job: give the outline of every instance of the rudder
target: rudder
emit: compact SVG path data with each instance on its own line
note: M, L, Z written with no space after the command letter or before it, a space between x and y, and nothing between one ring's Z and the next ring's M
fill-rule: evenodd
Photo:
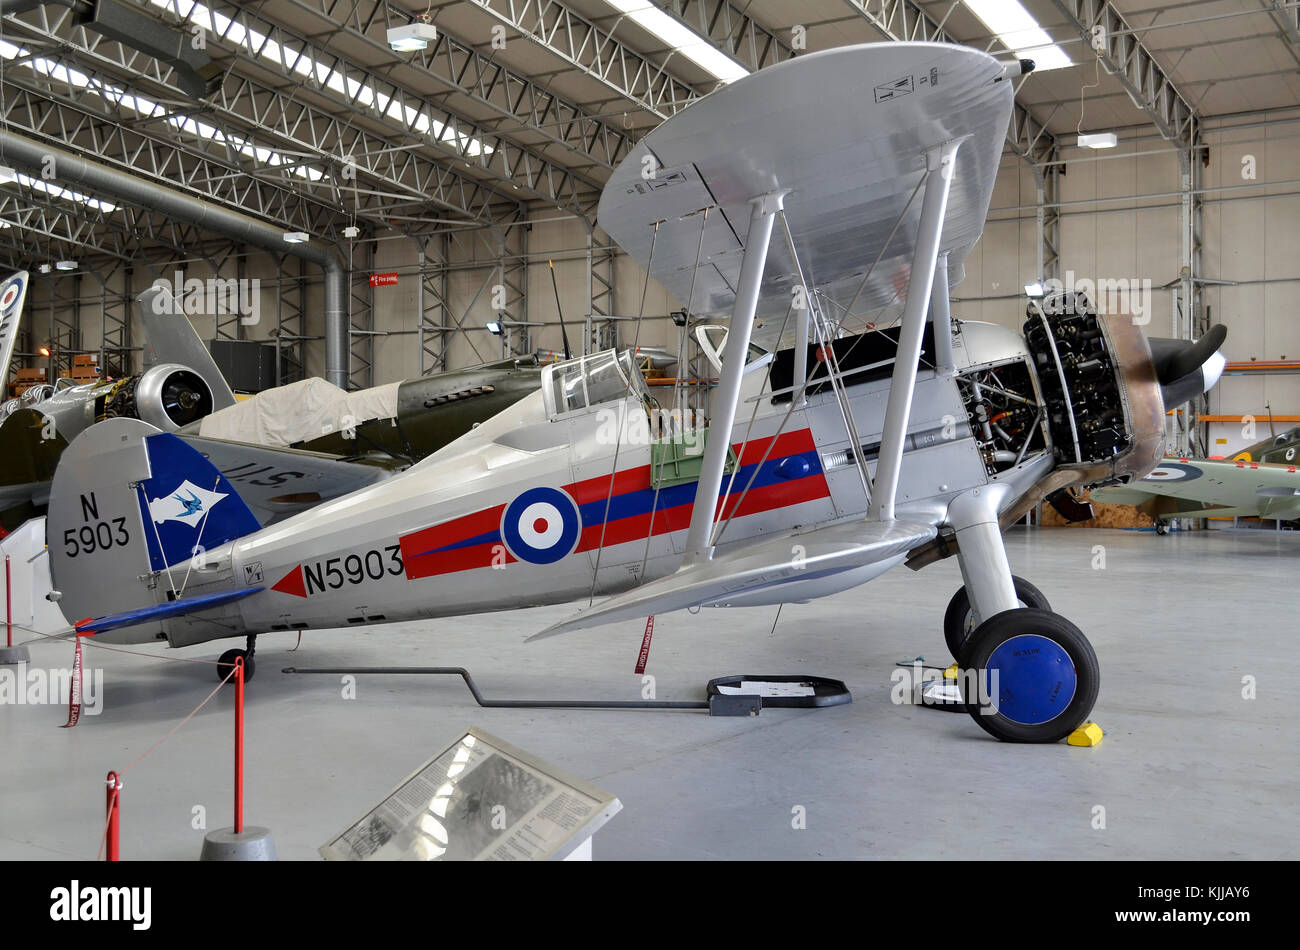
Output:
M92 426L74 440L63 455L51 485L47 530L51 574L68 620L123 612L167 601L181 585L194 555L259 530L260 524L232 486L209 461L182 440L136 419L116 418ZM137 626L133 639L151 639L162 631L156 620Z

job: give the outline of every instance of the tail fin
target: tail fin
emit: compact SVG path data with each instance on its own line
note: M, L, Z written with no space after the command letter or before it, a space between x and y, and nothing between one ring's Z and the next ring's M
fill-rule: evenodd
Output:
M213 411L236 405L236 400L227 381L186 315L168 290L159 286L152 286L137 296L138 311L145 333L146 345L145 360L146 366L174 363L182 365L200 376L207 384L213 396Z
M65 613L70 619L127 612L171 599L194 555L259 530L260 524L224 476L199 453L176 436L134 419L115 417L93 426L74 439L63 455L51 485L47 530L51 574Z

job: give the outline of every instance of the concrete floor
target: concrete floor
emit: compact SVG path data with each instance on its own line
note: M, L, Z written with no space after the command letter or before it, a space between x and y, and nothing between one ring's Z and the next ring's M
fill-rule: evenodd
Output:
M726 858L1296 858L1300 834L1292 817L1300 786L1300 761L1295 753L1296 695L1286 684L1298 673L1294 649L1300 533L1245 530L1176 534L1060 529L1015 529L1007 536L1011 562L1091 637L1101 661L1103 681L1094 716L1108 735L1095 749L998 744L964 716L890 702L894 662L918 655L946 665L940 618L960 579L953 559L914 574L902 568L866 586L814 604L786 606L772 636L772 607L659 617L650 662L661 699L697 699L709 677L732 673L808 672L843 678L853 690L853 704L820 710L766 710L757 718L712 718L702 712L546 711L477 708L458 679L361 677L355 699L343 700L337 677L283 676L282 666L465 665L489 697L637 699L641 681L633 672L643 626L630 623L525 645L521 640L572 609L557 607L422 624L309 633L296 654L292 634L263 636L248 703L247 821L272 828L282 858L306 859L422 762L474 724L618 795L625 807L594 840L597 859ZM104 709L72 730L60 730L67 710L53 705L0 707L0 859L94 858L103 828L104 775L144 753L198 703L215 683L212 667L88 650L87 665L105 670ZM123 858L194 859L204 833L191 827L194 806L205 806L209 828L230 824L232 691L226 690L125 777L122 828ZM32 646L34 667L67 666L73 649L66 644ZM213 659L225 644L174 651L144 648L167 655ZM1242 677L1256 677L1258 698L1242 699ZM795 805L806 811L806 830L791 828ZM1094 570L1094 545L1104 545L1105 570Z

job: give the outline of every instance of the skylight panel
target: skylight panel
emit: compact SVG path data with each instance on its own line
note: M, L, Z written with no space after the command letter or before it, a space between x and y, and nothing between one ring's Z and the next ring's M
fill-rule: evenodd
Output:
M656 37L668 44L671 48L723 82L733 82L749 74L748 70L717 49L697 34L654 6L647 0L605 0L608 4Z
M1002 43L1019 57L1034 60L1036 72L1067 67L1073 65L1067 54L1060 48L1018 0L965 0L968 7Z

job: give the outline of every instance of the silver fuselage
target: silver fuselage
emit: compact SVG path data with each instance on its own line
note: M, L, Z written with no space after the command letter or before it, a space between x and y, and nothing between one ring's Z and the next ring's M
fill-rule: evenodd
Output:
M654 491L650 481L651 451L639 398L624 398L552 416L541 391L522 400L405 472L207 552L189 577L186 597L242 585L268 588L224 609L223 617L182 617L163 622L167 638L176 646L235 634L443 617L564 602L619 592L674 571L680 563L689 515L694 483ZM796 457L791 478L758 478L720 537L719 550L771 533L864 517L869 501L833 392L815 394L794 410L768 396L765 372L748 372L731 443L741 450L731 502L737 501L759 461L767 473L784 458ZM955 345L956 374L921 371L915 392L897 502L898 517L942 525L952 498L974 487L997 483L1003 509L1014 503L1052 468L1050 439L1010 469L988 474L955 377L973 367L1028 360L1024 340L1015 332L989 324L965 323ZM550 563L531 563L503 536L512 501L539 487L558 489L574 499L582 515L581 535L572 552ZM862 445L879 442L890 380L882 379L846 388ZM129 629L107 638L133 638Z

